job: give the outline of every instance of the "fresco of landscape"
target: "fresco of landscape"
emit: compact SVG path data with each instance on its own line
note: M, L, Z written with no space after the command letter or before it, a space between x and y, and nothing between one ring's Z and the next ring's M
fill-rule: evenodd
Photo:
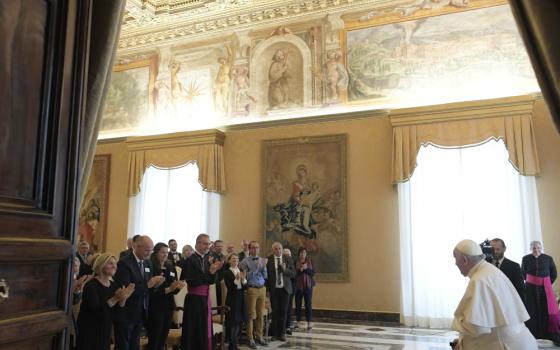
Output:
M149 87L150 67L145 66L122 71L113 72L112 78L107 97L103 117L101 123L101 130L117 130L121 129L128 130L137 127L144 118L149 115L149 111L150 91Z
M347 65L349 76L348 101L379 99L379 102L410 101L416 104L421 101L446 102L481 99L523 94L539 91L532 68L508 5L493 7L354 30L347 32Z

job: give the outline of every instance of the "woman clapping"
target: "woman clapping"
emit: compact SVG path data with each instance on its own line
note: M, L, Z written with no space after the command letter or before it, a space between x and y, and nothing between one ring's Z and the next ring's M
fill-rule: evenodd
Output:
M150 290L147 330L149 341L147 350L163 350L171 326L172 316L175 309L174 294L177 294L185 285L185 283L177 280L177 274L174 266L168 259L168 245L164 243L157 243L150 258L154 271L154 275L161 275L165 277L165 281L159 286Z
M111 329L113 321L113 307L123 307L127 299L133 292L135 286L131 283L125 288L117 288L111 278L116 273L117 263L115 257L109 253L104 253L97 258L93 266L94 278L85 284L83 291L82 302L80 311L77 322L78 327L77 350L110 350L110 343Z
M237 254L233 253L228 256L229 269L224 272L224 281L227 288L226 305L230 308L228 313L226 315L226 327L228 327L229 343L229 350L238 350L237 343L239 336L241 323L247 321L244 295L244 291L247 283L245 271L240 271L239 266L239 259Z

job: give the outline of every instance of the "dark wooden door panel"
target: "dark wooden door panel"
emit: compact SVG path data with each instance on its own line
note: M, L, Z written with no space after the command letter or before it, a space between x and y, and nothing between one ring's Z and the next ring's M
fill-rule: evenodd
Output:
M67 328L69 321L69 304L70 276L77 208L79 131L85 93L91 0L0 0L0 280L9 287L9 296L6 300L0 296L0 349L67 349Z
M33 349L44 348L41 346L50 345L44 349L53 349L53 339L57 343L61 343L62 332L67 324L67 315L61 311L52 311L48 312L40 313L30 316L24 316L4 321L0 320L0 349L4 349L19 350L21 345L25 348Z
M46 337L30 338L32 339L27 338L23 341L13 344L0 345L0 350L48 350L52 349L55 342L55 336L44 336Z
M9 197L30 201L34 199L34 179L36 175L37 145L37 139L41 109L42 85L45 61L44 48L48 32L53 29L47 27L47 20L49 7L46 1L28 0L21 1L0 1L0 30L3 34L0 43L0 98L3 102L0 106L0 113L2 120L0 127L0 160L1 164L12 163L13 166L0 168L0 196Z
M0 79L3 83L0 89L0 99L4 102L0 106L0 115L2 115L2 124L0 128L0 160L1 164L13 163L13 166L0 168L0 195L4 197L32 201L34 196L34 180L36 172L37 149L41 103L42 85L45 56L44 52L46 35L48 31L47 24L48 10L49 6L46 1L23 0L25 1L0 1L0 30L4 33L2 43L0 43Z
M16 263L3 265L4 272L2 278L9 282L10 293L10 297L9 301L0 306L0 313L2 313L2 317L14 317L23 313L35 313L39 311L58 309L57 284L52 282L60 280L60 263L56 261L45 262L39 261L35 263Z

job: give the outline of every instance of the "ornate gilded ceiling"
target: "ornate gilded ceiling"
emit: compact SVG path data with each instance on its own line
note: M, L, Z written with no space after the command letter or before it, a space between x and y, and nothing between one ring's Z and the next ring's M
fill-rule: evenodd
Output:
M365 16L373 16L377 10L407 12L449 5L467 5L470 0L326 0L128 0L126 7L118 53L123 54L141 50L154 45L160 46L182 42L186 39L196 40L223 34L223 33L270 26L330 15L337 15L365 11Z

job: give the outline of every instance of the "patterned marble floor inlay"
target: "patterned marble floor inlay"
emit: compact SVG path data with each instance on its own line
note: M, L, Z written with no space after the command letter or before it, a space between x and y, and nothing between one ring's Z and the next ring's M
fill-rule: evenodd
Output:
M287 336L287 342L272 341L267 348L259 347L261 349L340 350L359 349L364 350L450 350L449 344L458 334L449 330L402 327L376 326L369 325L316 322L312 330L295 330L292 336ZM545 341L540 341L543 345L540 349L560 350L560 347L555 347ZM248 349L247 345L242 345L240 349Z

